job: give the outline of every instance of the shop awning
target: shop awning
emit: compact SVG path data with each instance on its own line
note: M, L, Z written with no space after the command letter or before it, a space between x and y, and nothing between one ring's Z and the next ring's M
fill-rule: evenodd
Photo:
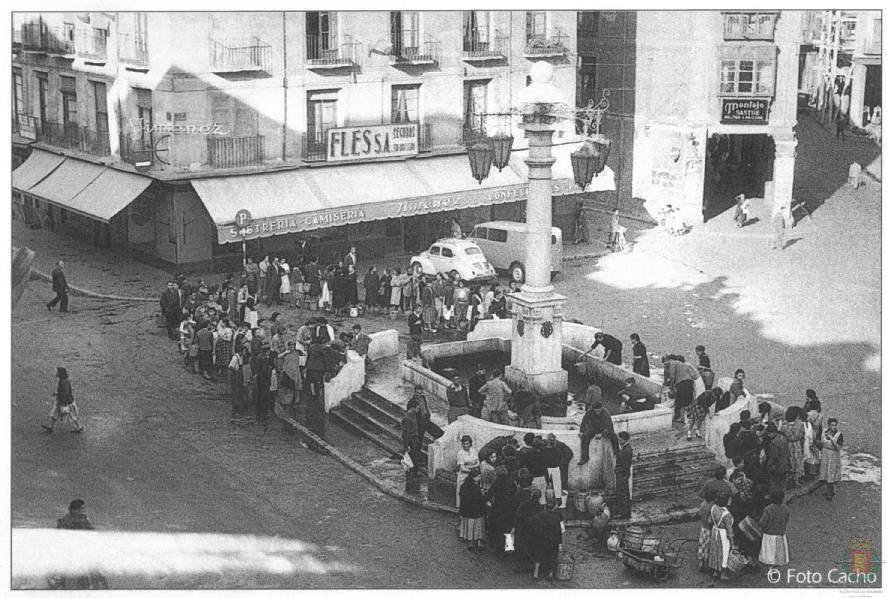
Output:
M62 208L71 210L102 221L107 221L136 199L151 183L151 178L120 171L101 165L75 159L57 156L63 160L52 172L38 183L26 190L28 194L36 196Z
M33 149L28 159L12 172L12 187L19 191L27 191L46 177L64 161L66 157L37 149Z
M71 209L107 222L137 198L151 183L150 178L111 169L105 169L100 175L71 200L67 207Z
M509 165L500 172L493 166L488 178L479 184L472 178L467 158L461 155L409 160L311 168L283 172L197 179L190 181L217 226L219 243L239 242L242 238L256 238L333 226L511 202L526 199L528 188L524 161L527 151L513 152ZM555 147L560 169L554 172L553 195L564 195L581 191L573 184L569 153L578 149L579 143ZM614 190L612 170L606 169L590 187L591 191ZM248 209L253 219L252 225L242 231L234 225L235 214L242 209Z

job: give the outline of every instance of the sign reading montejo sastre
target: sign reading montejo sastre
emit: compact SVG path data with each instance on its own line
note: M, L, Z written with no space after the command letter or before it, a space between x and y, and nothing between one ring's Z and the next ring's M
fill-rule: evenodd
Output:
M418 124L412 123L331 129L328 134L327 147L327 161L333 162L414 155L418 153Z
M767 99L745 98L722 98L721 124L767 124L770 101Z

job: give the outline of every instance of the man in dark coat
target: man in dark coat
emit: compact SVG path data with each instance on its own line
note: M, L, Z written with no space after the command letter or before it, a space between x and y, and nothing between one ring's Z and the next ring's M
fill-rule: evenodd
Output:
M51 311L56 305L60 303L60 312L64 313L68 312L68 286L65 275L63 270L64 266L64 260L59 260L56 267L52 271L52 289L56 296L51 301L46 304L47 309Z
M169 281L166 289L161 296L160 301L161 312L164 319L169 339L177 340L177 329L180 323L181 317L181 297L175 281Z
M616 498L614 509L613 518L619 518L630 519L631 515L631 508L629 482L631 474L631 468L633 457L633 450L630 444L630 437L627 432L623 431L618 434L619 448L616 454L615 468L616 484Z
M787 475L792 472L791 458L787 440L785 434L777 429L776 425L771 422L766 425L765 434L766 442L764 449L768 464L775 479L771 483L771 492L775 487L784 490Z
M407 405L407 410L401 422L402 438L402 444L404 453L409 453L411 460L415 466L407 472L407 476L416 476L422 459L422 440L419 430L419 402L415 399L410 398Z
M583 465L589 461L589 446L590 440L599 434L603 434L612 444L615 438L612 419L609 413L600 402L593 404L588 412L584 416L580 425L580 435L581 457L578 465ZM618 450L618 446L614 446L614 450Z
M452 423L462 415L468 414L470 410L469 406L468 391L462 384L460 376L454 376L452 380L452 385L447 389L448 411L448 422Z
M268 414L271 408L271 395L270 388L272 367L270 356L270 344L264 343L259 354L251 359L252 370L256 380L256 403L255 408L256 418L259 423L267 424Z
M478 390L486 384L486 373L484 368L479 368L472 377L468 380L468 386L470 409L469 413L474 417L481 418L485 398L483 394Z
M595 349L598 345L602 345L605 351L604 360L617 365L622 365L622 343L618 339L611 335L601 332L595 333L595 341L592 346L591 350Z
M546 438L546 442L556 450L558 455L558 466L560 470L561 478L561 484L563 489L568 489L568 477L569 465L574 456L572 449L564 443L558 440L553 433L549 433Z
M92 571L87 575L77 576L72 578L58 577L53 577L52 589L69 589L73 590L94 589L108 589L108 582L100 572ZM69 505L68 513L63 517L57 520L57 529L72 530L95 530L85 511L85 502L81 499L74 499Z
M532 535L531 544L531 549L535 566L533 578L538 579L542 577L553 578L557 564L558 555L562 542L561 516L557 509L556 503L546 505L546 509L534 516L531 522Z

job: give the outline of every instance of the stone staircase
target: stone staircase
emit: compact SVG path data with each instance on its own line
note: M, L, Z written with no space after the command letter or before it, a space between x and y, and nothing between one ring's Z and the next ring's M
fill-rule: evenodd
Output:
M403 408L379 395L365 386L360 392L354 393L329 412L330 417L343 427L365 438L393 456L402 454L402 436L400 423L405 413ZM432 439L426 435L425 446Z
M632 439L635 457L633 472L633 500L640 501L668 497L685 496L696 493L705 481L711 477L718 464L715 453L706 448L702 440L686 441L681 431L666 430L658 432L638 435Z

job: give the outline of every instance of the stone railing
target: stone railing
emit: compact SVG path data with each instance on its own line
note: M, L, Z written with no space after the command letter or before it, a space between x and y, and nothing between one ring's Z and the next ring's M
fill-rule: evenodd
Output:
M367 356L370 360L374 360L397 355L399 352L399 334L397 330L389 329L369 334L371 341L368 351Z

